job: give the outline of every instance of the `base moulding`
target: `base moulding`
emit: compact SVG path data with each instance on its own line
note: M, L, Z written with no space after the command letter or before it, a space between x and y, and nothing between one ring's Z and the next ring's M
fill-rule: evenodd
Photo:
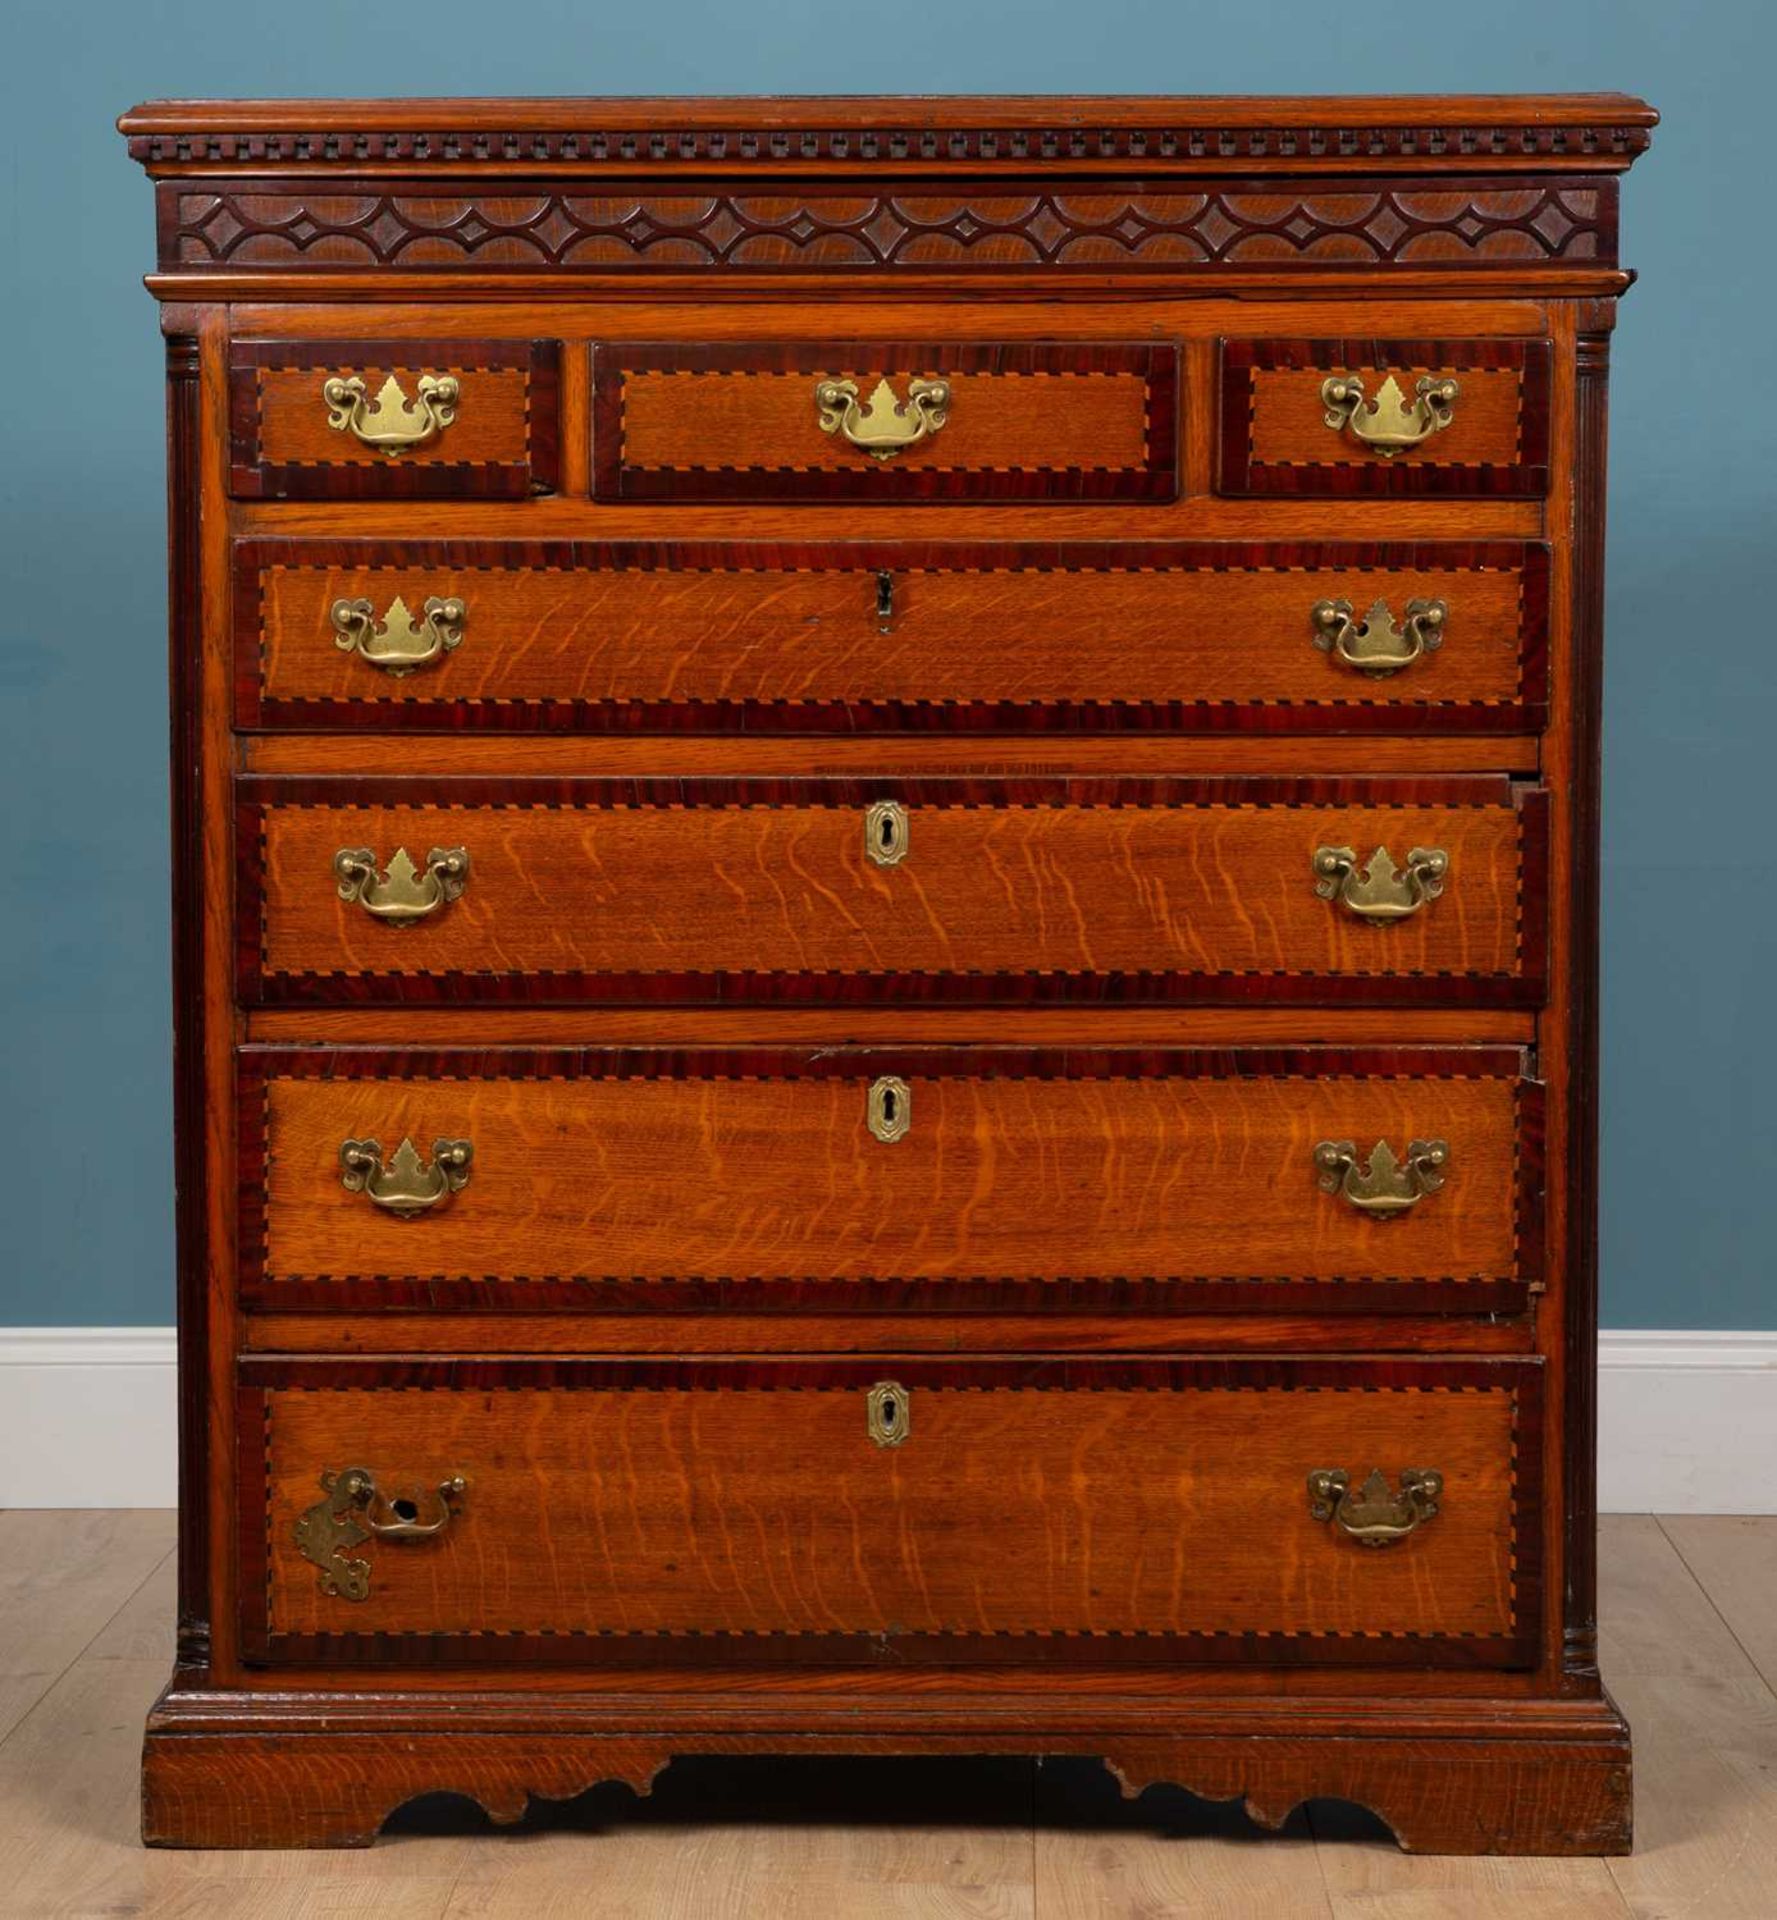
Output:
M411 1714L376 1701L376 1726L352 1727L353 1703L341 1697L254 1715L250 1695L167 1695L150 1720L145 1753L143 1831L148 1844L208 1848L368 1846L392 1811L422 1794L457 1793L479 1804L498 1825L520 1820L533 1800L565 1800L612 1780L645 1794L673 1757L695 1755L1098 1756L1130 1797L1163 1782L1212 1800L1240 1799L1258 1824L1276 1829L1302 1801L1328 1797L1358 1803L1386 1822L1404 1850L1434 1854L1616 1855L1631 1847L1631 1784L1627 1727L1609 1700L1468 1703L1461 1718L1402 1701L1394 1714L1325 1700L1304 1701L1300 1729L1288 1709L1203 1706L1107 1733L1102 1709L1091 1731L1053 1715L932 1713L919 1725L906 1710L826 1712L830 1724L809 1732L756 1705L751 1726L674 1725L644 1714L645 1731L571 1727L573 1703L553 1696L501 1721L489 1699L462 1700L466 1725L451 1727L453 1696L431 1696Z

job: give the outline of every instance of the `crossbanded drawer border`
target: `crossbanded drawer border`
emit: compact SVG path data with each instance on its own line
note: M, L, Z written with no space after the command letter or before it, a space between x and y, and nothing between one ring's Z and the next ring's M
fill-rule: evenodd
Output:
M245 1046L236 1055L239 1294L253 1310L305 1312L538 1311L750 1314L920 1312L955 1314L1127 1312L1154 1313L1521 1314L1546 1283L1545 1087L1531 1075L1529 1049L1509 1045L1376 1048L1146 1048L1110 1045L1051 1048L912 1043L906 1046L598 1047L412 1049ZM407 1080L520 1083L556 1079L869 1080L888 1071L930 1080L1232 1079L1287 1081L1499 1079L1513 1092L1513 1271L1507 1274L1289 1275L1261 1278L1212 1274L1030 1276L937 1274L888 1277L754 1274L280 1275L272 1271L269 1249L268 1167L271 1087L278 1079Z
M520 500L560 490L562 342L549 338L430 339L431 338L236 338L227 349L229 459L226 487L231 498L301 500ZM262 396L265 373L315 371L354 366L417 374L446 369L519 373L524 376L524 458L518 461L450 460L412 452L377 463L355 460L266 460L263 443Z
M369 723L386 730L629 733L951 732L1085 734L1170 730L1211 733L1253 730L1271 733L1537 732L1547 725L1550 546L1541 540L1279 541L759 541L279 538L254 536L232 542L235 725L242 730L349 730ZM331 572L342 569L395 574L438 568L453 573L872 573L886 569L914 576L1034 572L1372 574L1397 572L1519 575L1518 687L1510 699L1430 700L1394 692L1322 699L1000 699L764 698L688 700L617 694L605 699L433 693L424 681L342 697L268 694L264 579L276 571Z
M1115 1667L1223 1663L1261 1666L1527 1668L1537 1664L1545 1593L1542 1500L1545 1365L1539 1356L1311 1358L1257 1356L1168 1358L1092 1355L1017 1359L970 1357L635 1360L581 1359L240 1359L236 1371L236 1541L242 1658L257 1664L549 1667L718 1666L1041 1664L1049 1648L1064 1646L1069 1663ZM873 1383L889 1364L910 1391L1112 1392L1507 1393L1512 1401L1508 1470L1513 1524L1507 1548L1509 1633L1328 1630L1165 1632L1079 1629L896 1633L841 1631L495 1629L280 1633L270 1623L275 1514L270 1496L272 1396L275 1392L594 1391L857 1391Z
M1318 778L1074 775L942 776L703 776L678 778L428 775L322 776L257 774L236 777L236 988L245 1006L457 1004L467 996L484 1005L816 1005L1243 1004L1249 1001L1416 1006L1443 1004L1458 981L1468 1006L1515 1008L1541 1006L1548 970L1549 793L1510 775L1466 774ZM616 810L861 809L886 798L914 807L995 810L1166 808L1229 812L1245 809L1323 811L1342 805L1413 811L1431 807L1513 811L1519 866L1511 972L1406 969L1358 974L1279 969L1202 972L1034 969L1021 972L915 969L557 972L545 968L510 974L415 968L403 972L267 970L266 817L271 809L343 810L402 805L444 812Z
M967 341L842 337L827 339L732 341L596 339L592 344L590 498L596 503L802 504L939 501L1067 506L1106 501L1164 504L1183 497L1182 348L1178 339L1108 340L1093 336L1062 340ZM1015 466L897 465L860 458L860 465L631 464L627 452L627 377L633 373L717 379L780 374L830 375L847 366L893 368L898 360L922 374L980 374L1009 379L1138 377L1143 381L1143 445L1140 465L1084 466L1041 461Z
M1234 497L1428 496L1540 500L1548 495L1553 347L1549 338L1262 338L1222 336L1217 347L1218 427L1217 492ZM1261 461L1253 455L1256 373L1302 367L1331 374L1354 366L1447 368L1456 372L1514 370L1519 374L1516 458L1511 465L1449 461L1410 450L1404 458L1386 459L1352 448L1343 457L1312 461Z

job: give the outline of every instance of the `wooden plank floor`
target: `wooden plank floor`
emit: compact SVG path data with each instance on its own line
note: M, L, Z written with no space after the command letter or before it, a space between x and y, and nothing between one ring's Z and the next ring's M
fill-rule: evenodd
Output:
M1407 1859L1367 1815L1323 1803L1298 1812L1282 1836L1262 1835L1233 1810L1160 1788L1128 1806L1093 1763L687 1761L670 1769L647 1802L614 1788L537 1810L519 1830L498 1833L458 1802L408 1808L371 1851L307 1854L146 1852L137 1843L136 1770L143 1713L168 1672L173 1604L172 1521L166 1514L0 1512L0 1915L295 1920L374 1913L381 1920L887 1920L1214 1920L1405 1920L1442 1915L1578 1920L1613 1915L1766 1920L1777 1914L1777 1519L1615 1517L1604 1522L1601 1558L1604 1672L1636 1729L1637 1854L1613 1862Z

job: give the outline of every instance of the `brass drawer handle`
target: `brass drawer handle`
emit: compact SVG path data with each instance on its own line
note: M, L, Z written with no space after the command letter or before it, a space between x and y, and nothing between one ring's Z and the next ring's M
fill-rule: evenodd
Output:
M1377 847L1366 866L1360 868L1354 848L1322 846L1314 850L1311 863L1318 897L1336 901L1358 917L1373 923L1387 923L1407 918L1441 895L1449 864L1448 854L1440 848L1410 847L1405 870L1397 869L1386 847Z
M370 1470L356 1467L320 1473L324 1498L299 1516L294 1529L298 1551L321 1570L319 1584L323 1594L351 1601L364 1601L370 1591L370 1566L366 1560L348 1557L348 1550L374 1538L396 1543L426 1540L441 1534L451 1521L469 1484L460 1473L446 1479L437 1486L430 1515L422 1518L423 1500L421 1493L384 1495Z
M336 431L350 432L360 443L394 457L443 433L455 421L460 392L460 382L453 376L421 375L418 382L418 401L409 402L397 376L390 373L373 402L368 398L362 377L329 377L321 389L329 411L329 426Z
M910 846L910 822L905 806L893 801L881 801L868 806L864 819L865 852L873 863L885 868L897 865L906 857Z
M408 926L460 897L467 884L470 863L466 848L433 848L427 852L424 874L417 871L405 847L397 846L385 874L379 874L374 852L367 848L341 848L334 857L333 868L341 900L359 904L372 917L399 927Z
M380 1143L374 1139L346 1139L339 1148L342 1184L348 1192L365 1194L372 1204L403 1219L411 1219L440 1205L468 1184L474 1148L469 1140L440 1139L433 1142L431 1165L422 1161L410 1137L405 1137L385 1166Z
M1348 429L1358 441L1387 457L1420 444L1451 425L1461 385L1456 379L1422 375L1415 383L1415 399L1409 404L1393 373L1386 376L1373 402L1367 401L1362 379L1353 375L1332 375L1320 387L1326 427L1338 433Z
M893 1381L882 1381L871 1387L866 1397L867 1433L877 1447L892 1448L904 1445L910 1431L910 1397L907 1389Z
M1411 1140L1404 1160L1398 1160L1385 1140L1377 1142L1367 1163L1360 1164L1354 1141L1321 1141L1312 1154L1322 1190L1339 1195L1361 1212L1386 1221L1407 1211L1444 1185L1443 1170L1450 1158L1450 1147L1444 1140Z
M398 679L438 660L460 644L467 611L462 599L431 597L424 602L421 619L417 626L402 597L396 596L379 625L372 602L367 599L339 599L333 602L329 616L340 651L355 653L366 662Z
M1372 1471L1355 1498L1350 1491L1351 1476L1342 1469L1311 1471L1307 1481L1312 1519L1331 1523L1364 1546L1381 1547L1400 1541L1437 1515L1445 1480L1440 1472L1428 1469L1408 1469L1401 1472L1399 1492L1392 1490L1380 1469Z
M911 1092L907 1082L895 1076L881 1076L870 1085L867 1098L867 1125L873 1136L884 1143L893 1143L903 1138L911 1127Z
M951 393L950 382L940 379L911 378L908 385L908 399L903 407L886 377L880 380L862 407L856 381L824 379L816 383L814 394L821 431L830 435L839 432L850 444L883 462L940 430L947 424Z
M1311 610L1314 645L1356 671L1377 679L1403 670L1440 646L1448 609L1442 599L1416 599L1408 601L1402 623L1397 627L1386 601L1378 599L1361 621L1356 618L1350 600L1319 600Z

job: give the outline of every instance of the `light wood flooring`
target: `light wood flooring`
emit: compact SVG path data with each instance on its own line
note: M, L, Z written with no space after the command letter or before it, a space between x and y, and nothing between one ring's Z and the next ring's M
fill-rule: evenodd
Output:
M671 1767L647 1802L614 1787L534 1812L520 1829L498 1832L460 1801L407 1808L373 1850L329 1853L171 1853L138 1846L136 1770L143 1713L168 1672L173 1605L172 1518L165 1512L0 1512L0 1916L248 1917L252 1920L495 1920L878 1920L1160 1920L1161 1916L1402 1920L1449 1916L1582 1920L1629 1914L1702 1920L1777 1919L1777 1519L1609 1517L1601 1550L1604 1671L1636 1730L1636 1855L1619 1861L1404 1858L1369 1817L1335 1805L1300 1811L1281 1835L1262 1835L1233 1810L1161 1788L1127 1806L1094 1763L688 1761Z

